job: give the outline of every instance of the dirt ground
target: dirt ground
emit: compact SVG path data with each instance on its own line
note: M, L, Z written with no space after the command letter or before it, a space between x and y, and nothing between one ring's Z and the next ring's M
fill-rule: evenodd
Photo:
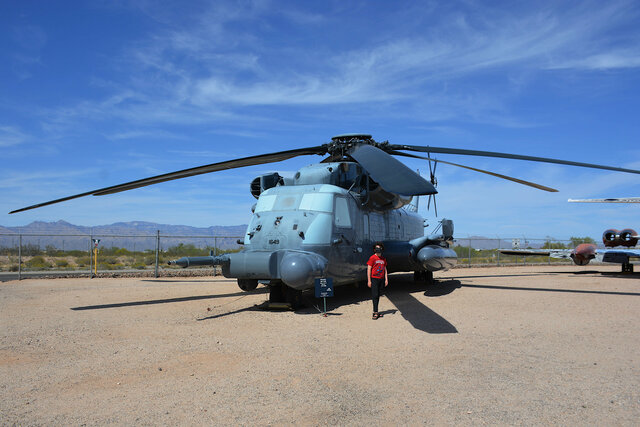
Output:
M380 301L384 317L373 321L368 292L351 287L337 288L335 297L328 300L329 317L322 317L313 305L320 303L309 295L309 306L297 312L267 312L254 309L268 297L264 287L251 294L240 291L235 281L221 278L33 279L0 283L0 419L2 425L91 425L112 423L122 425L283 425L388 425L409 424L448 425L638 425L640 415L640 273L621 275L617 266L530 266L505 268L460 268L436 276L441 281L432 287L415 286L410 275L393 275L387 293Z

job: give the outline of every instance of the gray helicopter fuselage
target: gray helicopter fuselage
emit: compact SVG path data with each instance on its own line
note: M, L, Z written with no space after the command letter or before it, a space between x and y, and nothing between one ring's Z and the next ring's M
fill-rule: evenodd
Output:
M381 241L386 245L385 255L388 261L389 271L413 271L420 268L416 264L416 251L409 241L424 238L424 219L417 214L400 208L384 212L367 211L361 207L359 202L348 190L329 184L311 185L279 186L264 191L260 196L244 240L244 249L239 253L229 255L229 264L223 264L223 274L227 277L264 280L281 280L290 287L297 289L311 288L315 277L331 277L336 285L366 280L366 262L371 255L374 242ZM455 262L455 254L451 249L434 246L433 250L438 252L438 261L423 268L433 271L449 269Z
M179 265L221 265L223 276L237 279L241 287L253 288L258 281L273 284L283 283L290 288L301 290L312 288L316 277L331 277L335 285L366 281L367 263L375 242L384 242L389 272L406 271L444 271L457 263L456 253L448 247L452 234L452 222L448 236L424 236L424 219L416 213L403 208L412 198L386 192L369 180L357 163L343 161L322 163L308 166L298 171L292 179L285 179L276 174L263 175L253 180L251 190L258 200L253 209L253 214L243 241L244 248L240 252L214 257L190 257L175 261Z

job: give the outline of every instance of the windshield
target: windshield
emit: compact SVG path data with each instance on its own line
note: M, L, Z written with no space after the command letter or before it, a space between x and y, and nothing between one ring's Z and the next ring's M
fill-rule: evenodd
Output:
M272 211L300 210L333 213L333 198L334 194L330 193L306 193L304 194L287 194L265 195L260 196L255 209L256 213Z

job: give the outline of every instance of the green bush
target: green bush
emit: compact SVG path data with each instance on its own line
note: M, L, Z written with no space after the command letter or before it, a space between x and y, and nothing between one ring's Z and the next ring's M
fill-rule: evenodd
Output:
M33 257L28 261L27 260L26 265L30 268L40 269L45 268L50 268L51 264L44 259L43 256L38 255Z
M69 265L68 261L65 259L59 259L55 261L56 266L61 268L68 267Z
M76 262L79 267L82 267L87 266L90 264L90 260L89 256L80 256L82 257L77 258Z

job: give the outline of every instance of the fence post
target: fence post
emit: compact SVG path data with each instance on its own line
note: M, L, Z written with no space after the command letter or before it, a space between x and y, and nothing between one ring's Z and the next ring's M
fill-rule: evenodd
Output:
M157 230L156 242L155 261L155 278L158 278L159 255L160 243L160 232L161 231Z
M21 280L21 273L22 259L21 255L22 243L22 235L20 232L19 237L19 250L18 255L19 259L18 274L18 280Z
M470 269L471 265L471 240L469 237L468 242L468 266Z
M217 236L214 236L214 255L218 256L217 238ZM213 273L214 277L217 276L217 266L213 266Z
M498 236L498 246L497 261L497 265L498 267L500 266L500 262L501 244L501 240Z
M93 278L93 261L94 263L93 256L92 244L93 240L93 236L91 233L89 240L89 251L90 259L89 274L90 278Z

